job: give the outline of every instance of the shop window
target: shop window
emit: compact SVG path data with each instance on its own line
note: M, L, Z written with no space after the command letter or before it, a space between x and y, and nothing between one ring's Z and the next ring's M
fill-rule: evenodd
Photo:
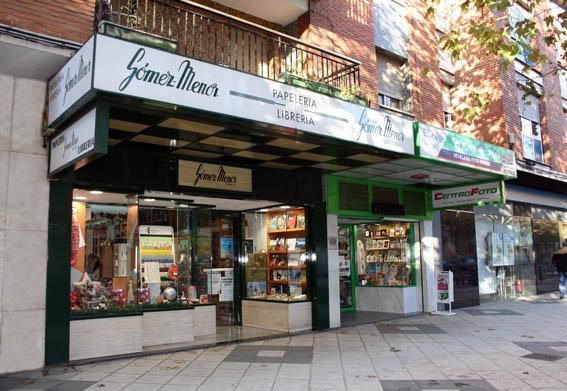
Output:
M355 251L359 286L391 287L415 286L415 265L411 252L411 242L410 223L389 222L380 224L366 224L357 226L357 238Z
M71 286L70 303L73 316L84 316L118 312L137 312L137 301L138 285L136 275L136 255L133 232L135 225L136 206L128 204L130 198L124 195L114 194L97 195L84 191L75 190L72 206L71 253Z
M347 182L339 182L339 208L342 210L347 210L368 212L369 208L369 197L368 186L365 184L359 184Z
M307 245L306 217L304 208L294 208L287 207L270 209L264 212L253 212L244 214L245 248L247 260L245 264L245 277L246 297L250 299L281 301L301 301L308 300L308 279L307 268L309 251Z
M405 190L402 192L403 202L404 206L406 215L417 216L424 216L427 214L426 203L426 196L424 192L418 192Z

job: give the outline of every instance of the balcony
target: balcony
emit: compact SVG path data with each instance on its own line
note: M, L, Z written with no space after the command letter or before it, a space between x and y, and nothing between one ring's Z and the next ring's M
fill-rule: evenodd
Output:
M119 27L164 43L173 51L180 55L240 71L264 78L288 83L336 96L339 90L352 90L359 87L359 62L280 33L209 8L202 7L180 1L166 0L111 0L111 9L102 9L101 1L97 1L97 18L94 25L100 27L99 22L106 21L106 27Z

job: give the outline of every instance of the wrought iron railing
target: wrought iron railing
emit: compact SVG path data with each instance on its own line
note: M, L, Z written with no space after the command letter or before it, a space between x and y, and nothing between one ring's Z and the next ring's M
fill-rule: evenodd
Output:
M314 82L342 89L351 89L359 86L359 62L296 39L207 8L199 8L192 4L171 0L97 0L98 18L95 22L95 27L103 18L118 25L164 38L175 43L177 54L223 66L273 80L288 81L299 78L304 81ZM106 3L107 16L102 18L100 9ZM112 6L109 10L108 3Z

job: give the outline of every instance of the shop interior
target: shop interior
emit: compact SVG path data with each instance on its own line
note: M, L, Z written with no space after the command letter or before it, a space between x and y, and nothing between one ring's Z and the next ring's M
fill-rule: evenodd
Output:
M210 335L195 339L192 345L227 340L274 335L274 331L245 325L242 321L241 299L281 302L309 301L307 268L306 215L304 208L278 204L268 201L226 199L206 197L190 197L179 194L146 192L140 195L129 195L82 189L74 189L73 202L71 249L71 319L78 319L123 313L142 312L154 309L181 309L196 306L216 305L216 329Z
M416 287L416 268L415 257L412 251L414 240L413 224L406 221L363 220L341 219L338 231L338 242L340 293L341 323L345 325L356 324L370 320L375 321L391 319L400 317L399 313L379 311L357 302L357 289L364 288L368 290L374 288L383 288L373 290L372 294L376 296L376 300L389 300L382 289L412 287Z

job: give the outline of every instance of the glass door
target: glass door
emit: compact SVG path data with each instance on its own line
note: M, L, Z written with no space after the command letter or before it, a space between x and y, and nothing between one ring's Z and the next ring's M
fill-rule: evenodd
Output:
M353 279L352 261L351 252L351 240L352 226L340 226L338 230L338 246L339 268L340 305L341 311L355 311L355 292L353 288L354 284Z

